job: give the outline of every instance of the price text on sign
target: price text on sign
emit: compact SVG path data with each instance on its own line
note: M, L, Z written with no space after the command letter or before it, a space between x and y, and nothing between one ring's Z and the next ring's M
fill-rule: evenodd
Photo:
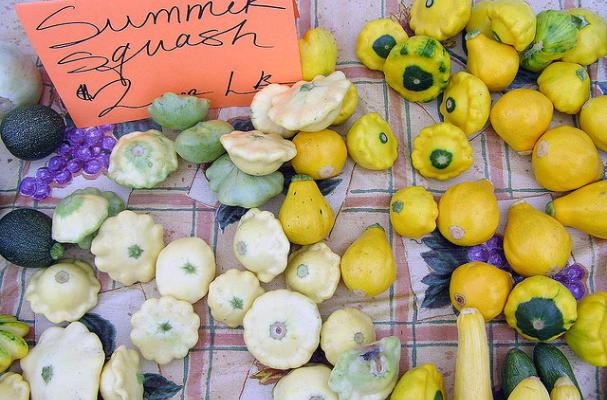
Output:
M148 118L147 107L155 97L169 91L210 98L213 107L246 106L257 91L271 83L292 83L302 78L292 0L211 0L205 1L169 0L57 0L44 2L17 4L17 13L30 39L76 125L83 127Z

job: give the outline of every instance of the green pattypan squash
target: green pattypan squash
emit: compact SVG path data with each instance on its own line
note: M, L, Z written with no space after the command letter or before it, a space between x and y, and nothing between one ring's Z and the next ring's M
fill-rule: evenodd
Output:
M106 218L117 214L125 208L124 203L121 198L111 191L103 192L95 188L86 188L75 191L60 201L53 212L52 233L53 240L63 243L78 243L82 249L90 248L91 241L98 229Z
M224 121L218 120L212 120L210 121L200 122L192 127L185 130L178 135L175 141L176 149L177 153L185 160L197 164L205 163L214 161L226 152L219 140L224 135L234 131L233 126Z
M133 188L151 188L164 181L170 173L174 172L178 167L177 155L175 149L175 144L156 130L149 130L145 132L134 131L121 137L112 151L108 171L108 177L121 185Z
M538 72L542 70L552 62L561 58L570 50L576 46L578 29L582 27L585 23L582 18L568 14L564 11L554 10L541 11L537 16L537 28L535 38L522 54L521 59L521 66L529 71Z
M149 113L154 120L164 128L179 130L190 128L206 117L210 104L209 100L187 95L178 95L174 93L168 92L154 100L148 108Z
M209 183L210 189L217 194L219 201L223 204L231 206L238 206L246 208L252 208L261 206L270 199L281 193L283 189L284 179L283 174L277 171L265 176L253 176L240 171L226 154L217 159L206 172Z
M400 341L397 337L391 336L365 346L356 348L342 353L330 375L329 385L332 390L338 393L340 400L352 399L363 400L385 400L394 388L397 382L399 374L399 366L401 347Z

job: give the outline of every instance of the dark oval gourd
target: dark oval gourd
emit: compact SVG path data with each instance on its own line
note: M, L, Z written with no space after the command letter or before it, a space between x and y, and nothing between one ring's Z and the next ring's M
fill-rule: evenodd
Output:
M5 145L11 154L20 159L27 160L36 160L41 159L49 155L55 151L64 139L66 126L64 120L57 112L46 106L36 104L18 108L12 111L5 116L0 125L0 135Z
M63 256L63 246L52 239L52 219L44 213L33 209L24 208L13 210L0 219L0 255L13 264L27 268L45 268Z

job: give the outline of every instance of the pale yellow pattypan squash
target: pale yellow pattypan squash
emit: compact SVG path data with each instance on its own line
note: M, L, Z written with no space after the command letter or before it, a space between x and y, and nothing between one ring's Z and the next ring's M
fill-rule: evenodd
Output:
M285 138L291 138L296 132L287 129L279 125L270 119L268 113L272 106L272 102L273 98L289 91L289 87L285 85L275 84L270 84L258 92L253 98L250 107L251 111L250 116L253 126L258 130L267 133L274 133L280 135Z
M277 124L291 131L300 131L315 132L325 129L331 125L341 112L341 107L351 83L340 70L326 76L318 76L309 82L305 81L296 82L288 91L273 97L272 106L268 112L270 119Z
M255 300L265 292L255 275L249 271L243 271L235 269L230 269L216 278L209 286L208 304L211 314L215 320L223 323L232 328L242 325L243 319L246 313L250 308Z
M129 349L122 345L115 350L110 359L103 368L100 380L100 391L104 400L142 400L144 391L142 380L142 376L139 369L140 361L139 355L136 351Z
M582 8L566 9L566 12L583 20L577 34L577 41L576 46L565 54L562 59L563 61L587 65L594 63L598 59L607 55L607 22L599 15L589 10Z
M26 288L25 297L30 303L31 309L36 313L42 314L50 321L57 324L66 321L76 321L97 304L98 296L101 286L91 266L85 262L76 260L62 260L62 261L38 272L33 276Z
M503 43L511 45L516 48L519 52L525 50L529 44L533 41L536 31L536 19L534 11L525 0L497 0L493 4L487 11L488 18L491 20L491 29L494 38Z
M25 378L30 384L32 400L48 400L52 399L71 400L97 400L98 396L100 376L105 357L101 342L97 335L91 332L80 322L72 322L66 328L55 326L49 328L43 332L34 348L20 362Z
M154 130L143 132L135 131L122 136L118 141L111 153L108 171L108 177L118 184L132 188L151 188L164 181L169 174L177 170L178 166L177 155L174 142L163 135L160 131Z
M307 363L318 346L321 326L321 318L316 304L311 300L302 294L284 289L268 292L257 298L250 309L246 314L243 321L244 333L244 340L248 351L261 363L271 368L280 369L286 369L297 368Z
M327 359L331 364L335 365L340 355L346 351L374 342L376 337L372 319L368 315L357 309L349 307L336 310L332 313L322 325L320 346L324 352Z
M12 372L8 372L0 376L0 398L10 400L30 400L30 387L28 383L23 378L20 374L14 373Z
M286 269L290 245L281 224L271 212L252 208L240 219L234 238L233 247L235 255L239 262L249 270L255 273L261 282L269 282Z
M155 275L155 266L158 255L164 247L163 232L163 225L155 224L152 217L146 214L139 214L126 209L113 217L108 218L101 226L91 245L91 251L95 257L95 265L100 271L108 273L111 278L127 286L131 285L137 282L147 282L153 279Z
M330 389L328 382L331 371L326 365L309 365L294 370L279 380L273 390L273 400L338 400L337 394Z
M160 298L152 298L145 301L140 308L131 318L132 329L130 335L131 342L138 348L145 359L153 361L159 364L166 364L173 360L184 358L188 352L198 342L198 330L200 326L200 317L195 313L191 304L168 296L164 296Z
M440 41L444 40L455 35L464 29L470 18L472 6L472 0L415 0L410 10L410 26L414 30L416 35L424 35L432 37Z
M335 254L323 241L309 246L305 246L294 252L290 255L285 275L286 281L289 288L299 292L307 296L315 302L320 303L332 297L335 292L341 276L340 269L340 256Z
M156 264L156 281L159 292L162 296L171 296L177 299L186 301L193 304L203 298L207 293L210 282L214 279L216 270L215 256L209 245L202 239L195 237L187 237L173 241L160 252Z
M283 163L290 160L296 156L297 152L295 145L290 141L277 134L271 133L264 133L260 131L255 130L245 132L241 131L237 131L224 135L220 139L221 143L238 169L250 175L259 176L263 176L268 175L278 170Z

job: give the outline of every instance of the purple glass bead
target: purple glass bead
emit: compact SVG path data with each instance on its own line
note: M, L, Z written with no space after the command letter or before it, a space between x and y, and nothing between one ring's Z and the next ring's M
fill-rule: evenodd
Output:
M99 173L103 168L103 165L101 161L97 159L91 159L85 163L83 169L84 173L88 174L89 175L95 175Z
M36 179L44 183L49 184L53 181L54 175L52 171L49 168L45 167L40 167L36 172L36 176L35 174Z
M55 182L60 185L66 185L71 182L72 178L72 174L69 170L65 169L63 170L58 172L55 176Z
M100 128L93 127L85 130L85 143L90 146L96 144L100 141L101 141L104 135L102 130L98 129Z
M571 282L580 281L584 278L586 272L583 266L579 264L575 263L565 269L564 271L566 275Z
M566 273L562 271L552 276L552 280L553 279L565 285L569 283L570 283L570 281Z
M37 200L42 200L48 198L51 192L51 187L47 184L41 184L36 186L36 190L34 194L33 193L33 198Z
M110 160L110 154L105 153L98 157L98 158L101 162L104 169L108 169L109 168Z
M499 268L503 267L506 263L505 257L503 256L499 250L494 250L490 252L486 262Z
M72 146L68 142L65 142L61 143L57 150L57 154L58 154L67 158L71 157L73 150Z
M480 244L482 245L478 245L471 247L468 251L468 259L471 261L477 261L486 262L488 258L489 254L488 250L484 244Z
M76 149L75 156L78 159L83 161L87 161L91 159L93 157L91 149L89 147L81 146Z
M37 184L36 183L36 179L31 177L25 177L21 182L19 187L19 191L22 195L30 197L33 196L36 191Z
M84 144L85 140L84 135L84 130L76 128L73 128L67 132L67 138L68 142L74 146L78 146Z
M521 282L525 279L524 277L515 273L512 274L515 284L517 284Z
M584 285L580 282L572 282L567 285L566 285L576 300L579 300L583 298L585 294L586 290Z
M495 235L484 244L490 249L502 249L503 247L503 239L499 236Z
M96 157L102 154L102 148L99 146L96 145L91 147L91 154L95 157Z
M60 156L53 156L55 157L51 157L47 164L48 169L52 172L54 172L62 170L66 167L67 161L64 157Z
M68 161L66 168L69 171L73 174L77 173L78 172L82 169L83 163L81 160L75 159L71 159L73 160Z
M109 136L105 136L102 140L101 147L105 150L111 151L114 147L117 142L117 140L113 137Z

